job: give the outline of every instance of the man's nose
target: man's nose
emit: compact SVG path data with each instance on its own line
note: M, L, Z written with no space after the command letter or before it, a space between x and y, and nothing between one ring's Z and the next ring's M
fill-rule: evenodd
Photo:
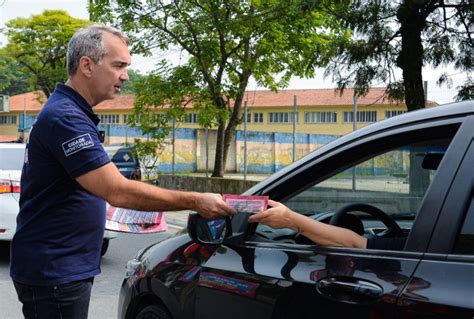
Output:
M120 80L123 81L129 81L129 76L127 71L126 71L122 73L120 77Z

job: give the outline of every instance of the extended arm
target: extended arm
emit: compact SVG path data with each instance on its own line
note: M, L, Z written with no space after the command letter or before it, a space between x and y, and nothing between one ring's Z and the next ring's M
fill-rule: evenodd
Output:
M113 206L147 211L186 210L194 210L207 218L214 218L222 216L229 216L235 214L234 210L225 203L220 194L177 191L170 190L149 185L145 183L126 179L120 173L113 163L109 163L101 167L76 178L76 181L85 189L91 193L106 200Z
M367 248L367 239L350 230L316 221L306 216L296 213L284 205L278 202L270 200L269 204L272 208L260 213L254 215L249 218L249 222L259 222L274 228L290 228L300 233L314 242L319 245L326 246L337 246L357 248Z

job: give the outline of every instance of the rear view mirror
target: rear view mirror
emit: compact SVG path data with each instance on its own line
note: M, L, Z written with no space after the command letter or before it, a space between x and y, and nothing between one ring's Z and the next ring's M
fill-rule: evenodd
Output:
M188 232L192 240L200 244L213 245L218 245L222 244L225 238L231 233L230 220L229 218L225 217L217 219L207 219L194 212L191 212L188 218L188 225L187 223Z

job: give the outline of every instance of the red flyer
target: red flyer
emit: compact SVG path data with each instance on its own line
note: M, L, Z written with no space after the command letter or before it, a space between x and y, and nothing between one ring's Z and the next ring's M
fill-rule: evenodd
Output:
M224 201L230 206L234 208L238 213L249 213L251 214L258 213L267 209L268 200L268 196L247 196L228 194L224 194L223 197Z

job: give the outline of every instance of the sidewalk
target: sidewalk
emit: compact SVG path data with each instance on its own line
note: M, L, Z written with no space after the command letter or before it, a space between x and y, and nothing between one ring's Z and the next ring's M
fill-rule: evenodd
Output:
M189 210L184 210L182 211L172 211L164 212L164 216L167 223L170 227L176 226L179 228L185 228L187 224L188 216L191 211Z

